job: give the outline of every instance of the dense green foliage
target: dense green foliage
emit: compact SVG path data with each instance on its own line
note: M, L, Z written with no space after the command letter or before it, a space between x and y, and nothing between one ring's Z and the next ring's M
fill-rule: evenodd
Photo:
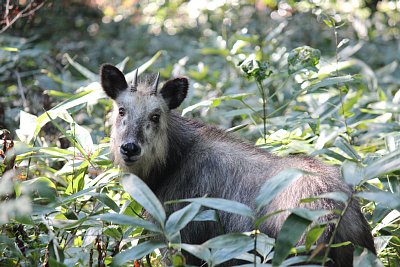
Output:
M294 248L300 234L327 211L293 210L276 241L259 232L228 234L214 238L201 245L180 244L179 231L192 220L216 220L218 209L254 218L255 228L269 217L255 218L255 212L245 205L231 201L206 198L181 200L189 205L171 215L165 214L164 207L141 180L133 176L125 178L109 159L109 128L107 117L112 105L99 87L97 71L100 64L106 62L116 64L127 73L138 67L142 73L160 72L163 80L178 75L188 76L191 81L190 92L182 110L184 116L199 118L240 135L266 150L279 155L304 153L341 166L343 177L356 191L349 200L340 193L323 196L346 203L358 198L374 236L379 259L361 248L355 251L355 266L400 266L400 240L400 116L399 112L400 94L400 7L398 1L253 1L249 0L169 1L99 1L97 7L90 1L48 1L31 15L20 18L0 35L0 126L2 138L0 149L0 266L121 266L127 264L159 266L162 258L169 257L174 266L183 266L182 250L197 256L213 266L238 257L250 262L249 266L283 265L287 266L310 262L310 258L296 253L322 249L314 245L326 225L314 224L307 236L307 244ZM259 209L278 193L267 188L283 188L299 174L290 170L279 174L261 189L255 203ZM153 223L143 219L142 206L154 217ZM5 5L1 4L0 22L4 21ZM258 253L257 257L247 252L255 248ZM325 256L319 263L328 261Z

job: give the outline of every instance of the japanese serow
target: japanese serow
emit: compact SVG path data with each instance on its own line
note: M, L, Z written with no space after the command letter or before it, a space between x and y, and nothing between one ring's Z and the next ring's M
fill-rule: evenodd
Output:
M257 148L222 130L195 120L182 117L174 111L186 97L188 89L188 80L184 78L176 78L165 82L162 88L158 91L159 74L156 78L138 80L137 75L129 86L122 72L112 65L103 64L100 71L102 87L107 95L113 100L114 110L112 115L111 152L114 162L124 170L140 177L153 191L162 202L180 199L206 196L234 200L255 208L255 198L265 181L287 168L301 169L306 173L290 185L263 209L259 215L270 213L277 210L284 210L296 207L303 207L315 210L320 209L334 209L343 210L345 204L329 199L323 199L307 203L300 203L301 199L307 198L330 192L343 192L350 196L353 189L344 182L337 167L326 165L311 157L299 156L279 157ZM347 208L334 238L334 243L349 241L353 244L330 250L331 266L352 266L354 245L362 246L375 253L374 242L367 222L360 210L359 204L354 199ZM181 233L182 243L199 244L221 233L221 227L212 227L204 222L196 222L188 225ZM252 231L255 223L249 218L221 212L220 220L225 233ZM260 230L272 237L276 237L289 213L280 213L266 220ZM318 242L328 243L334 228L334 224L329 224ZM333 219L336 215L332 215L321 219L327 221ZM173 206L167 205L167 212L172 212ZM188 264L199 265L192 258Z

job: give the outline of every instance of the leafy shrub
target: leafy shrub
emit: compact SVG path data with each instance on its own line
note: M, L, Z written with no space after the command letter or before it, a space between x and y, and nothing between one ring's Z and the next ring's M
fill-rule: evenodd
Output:
M146 15L134 29L126 21L109 23L98 33L99 43L84 39L82 48L75 38L85 27L75 23L67 42L60 41L57 51L51 51L48 40L2 36L0 79L5 89L0 94L3 106L3 128L14 129L18 118L19 124L15 138L3 130L0 190L2 213L0 219L0 266L34 266L40 263L46 266L86 266L125 265L151 254L141 263L156 266L167 256L176 267L184 264L182 250L201 258L213 266L235 257L251 262L291 265L307 262L308 258L297 253L317 249L314 244L323 229L320 225L310 229L307 244L295 248L297 231L303 232L320 214L294 209L277 240L258 232L226 234L199 245L179 243L179 230L192 220L216 220L219 210L255 217L252 210L240 203L206 198L183 200L188 205L167 217L163 207L144 184L135 177L124 179L108 158L107 115L111 107L101 90L96 73L91 71L103 60L133 55L135 61L123 60L118 67L161 70L162 77L184 73L194 81L186 108L181 112L186 116L200 117L244 136L267 150L280 155L304 153L318 157L332 164L341 164L344 180L355 188L354 198L362 200L363 211L371 225L380 261L387 266L399 264L399 230L400 207L398 111L398 58L394 57L397 28L387 24L383 18L390 18L393 25L399 22L398 16L383 4L368 19L367 33L354 22L364 16L367 7L359 7L353 15L330 3L319 6L305 1L270 4L270 18L283 13L293 18L266 19L255 6L246 1L236 5L221 5L212 10L196 7L201 19L181 27L175 17L186 12L183 4L179 1L169 1ZM372 264L377 260L361 248L355 252L358 265ZM155 222L146 221L141 212L142 206L155 218ZM163 23L168 20L173 26L168 35ZM328 196L347 203L338 193ZM260 200L274 193L260 191ZM157 17L157 23L145 24L152 16ZM332 12L337 9L338 15L332 17L324 14ZM386 26L384 34L380 35L377 28ZM68 69L60 71L61 63L68 64ZM48 63L49 58L58 58L58 63ZM163 236L165 241L156 241L153 236ZM255 248L259 256L246 253ZM40 102L45 106L45 112L35 104ZM135 38L134 45L128 37L131 32ZM64 48L66 42L74 46L69 50ZM377 49L384 55L375 57ZM76 10L74 21L80 21ZM292 173L282 173L290 179ZM255 222L267 218L254 218ZM222 22L220 14L226 14ZM338 18L346 22L343 26ZM299 227L288 227L296 223ZM86 67L76 61L84 62Z

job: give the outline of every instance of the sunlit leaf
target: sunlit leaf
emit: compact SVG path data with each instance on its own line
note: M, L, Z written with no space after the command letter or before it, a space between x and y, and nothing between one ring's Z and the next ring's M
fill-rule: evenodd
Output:
M307 46L303 46L294 49L289 53L288 58L288 68L289 74L292 74L300 70L304 69L308 69L313 71L318 72L317 64L318 64L321 56L321 52L317 49Z

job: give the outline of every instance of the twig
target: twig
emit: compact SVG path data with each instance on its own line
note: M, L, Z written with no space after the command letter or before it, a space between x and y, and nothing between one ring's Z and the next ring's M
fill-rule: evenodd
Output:
M25 96L22 83L20 75L18 71L16 71L14 72L17 78L18 88L19 89L23 104L24 109L26 110L28 107L27 101Z
M9 1L7 1L6 6L6 13L4 19L5 20L7 21L6 26L0 30L0 34L7 30L10 27L20 18L32 15L33 14L39 9L43 6L46 1L47 0L45 0L41 3L35 7L30 10L29 10L35 2L35 0L33 0L20 12L10 21L8 21Z
M337 223L331 236L326 250L322 261L322 265L325 266L325 264L328 258L329 253L338 229L343 218L353 199L353 193L350 197L348 202L346 202L346 204L339 217Z

